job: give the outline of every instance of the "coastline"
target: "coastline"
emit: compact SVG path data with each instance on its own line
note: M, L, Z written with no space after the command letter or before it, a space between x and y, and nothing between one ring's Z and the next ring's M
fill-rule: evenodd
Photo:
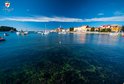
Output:
M80 34L110 34L112 32L70 32L68 33Z

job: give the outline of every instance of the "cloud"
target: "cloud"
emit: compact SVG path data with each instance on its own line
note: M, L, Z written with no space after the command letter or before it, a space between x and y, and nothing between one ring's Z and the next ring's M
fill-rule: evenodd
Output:
M47 17L41 16L43 17L12 17L4 18L0 19L2 21L6 21L6 20L10 21L14 21L25 22L82 22L82 19L74 18L58 17Z
M124 16L114 16L110 17L106 17L96 18L87 19L84 19L83 22L95 22L100 21L104 22L113 21L124 21Z
M124 15L124 13L119 11L117 11L113 14L116 15Z
M33 17L1 17L0 21L10 21L25 22L102 22L117 21L122 21L120 22L124 21L124 15L122 16L116 16L108 17L94 18L87 19L86 17L86 19L74 18L60 17L47 17L43 16Z
M104 15L104 13L98 13L99 17L100 16Z

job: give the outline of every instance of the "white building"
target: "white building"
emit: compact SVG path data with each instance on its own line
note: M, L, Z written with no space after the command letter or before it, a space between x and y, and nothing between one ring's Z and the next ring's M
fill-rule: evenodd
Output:
M75 32L86 32L91 29L88 25L84 26L83 26L75 28L74 29Z

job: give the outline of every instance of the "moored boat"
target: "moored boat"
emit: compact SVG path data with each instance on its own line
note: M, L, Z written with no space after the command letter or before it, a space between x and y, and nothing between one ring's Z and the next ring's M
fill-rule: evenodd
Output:
M22 35L21 34L19 31L15 33L18 35Z
M49 33L49 31L45 31L44 30L43 35L48 35Z
M5 41L5 39L1 37L0 36L0 41Z
M120 34L123 36L121 37L124 37L124 33Z
M9 34L5 33L4 32L4 36L9 36Z
M18 35L27 35L28 33L28 31L22 31L22 30L15 33Z
M28 33L28 31L25 31L24 34L27 35Z
M120 34L118 33L111 33L108 35L113 36L118 36Z

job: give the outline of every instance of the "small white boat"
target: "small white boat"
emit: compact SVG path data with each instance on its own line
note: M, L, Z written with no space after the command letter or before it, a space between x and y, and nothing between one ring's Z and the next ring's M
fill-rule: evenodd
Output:
M22 33L23 32L19 31L15 33L18 35L22 35Z
M45 25L45 29L42 33L42 35L47 35L51 32L47 30L46 29L46 23Z
M28 31L25 31L24 34L27 35L28 33Z
M15 33L18 35L27 35L28 33L28 31L23 32L25 31L19 31Z
M5 33L4 32L4 36L9 36L9 34Z
M17 31L19 32L16 32L17 35L21 35L21 32Z
M111 33L108 35L113 36L118 36L120 34L118 33Z
M46 35L50 34L49 33L49 31L45 31L41 34Z
M121 33L121 36L124 37L124 33Z
M58 32L58 34L66 34L66 32Z
M43 33L39 31L36 33L40 34Z

